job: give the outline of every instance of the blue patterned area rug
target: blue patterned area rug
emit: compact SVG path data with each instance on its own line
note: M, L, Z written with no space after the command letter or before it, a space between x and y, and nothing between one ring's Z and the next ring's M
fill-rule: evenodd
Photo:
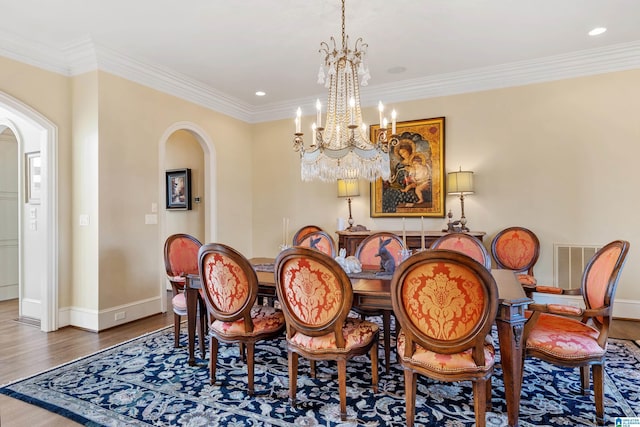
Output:
M316 380L307 376L308 364L301 358L296 410L289 407L287 362L284 339L259 343L256 351L255 398L249 398L246 392L246 367L239 359L237 346L221 345L216 385L209 385L207 360L199 360L199 366L188 367L186 348L174 349L171 328L149 334L23 380L3 386L0 392L90 426L247 426L405 426L405 408L402 370L395 363L389 376L381 372L379 393L374 394L371 388L368 357L361 357L348 362L347 397L349 421L340 422L336 368L332 363L318 363ZM520 421L520 426L593 426L595 418L593 393L583 396L579 393L579 370L561 369L534 359L527 359L523 386ZM606 367L605 402L607 425L613 425L616 417L640 417L640 348L632 341L611 339ZM417 392L416 425L457 427L474 425L471 383L441 383L420 377ZM498 361L493 379L492 411L487 414L487 426L506 426L506 414L501 367Z

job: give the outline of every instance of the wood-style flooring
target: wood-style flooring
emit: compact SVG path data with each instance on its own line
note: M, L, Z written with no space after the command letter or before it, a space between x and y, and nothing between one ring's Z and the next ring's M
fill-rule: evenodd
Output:
M66 327L54 332L46 333L40 331L38 327L16 320L18 316L18 300L0 301L0 385L26 377L116 344L173 324L173 314L169 312L156 315L98 333L90 332L71 327ZM0 427L58 427L80 425L74 422L50 412L0 394ZM640 339L640 321L614 320L610 336L614 338L631 339L636 340Z

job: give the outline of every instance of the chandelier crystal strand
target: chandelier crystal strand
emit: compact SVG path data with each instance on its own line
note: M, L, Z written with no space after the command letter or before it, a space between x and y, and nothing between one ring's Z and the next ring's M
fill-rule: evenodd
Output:
M318 73L318 84L324 84L328 89L328 94L325 121L321 121L321 103L317 101L317 121L314 125L311 146L304 147L303 134L300 130L300 116L296 117L296 129L293 149L301 154L301 177L303 181L321 180L327 182L334 182L340 179L365 179L372 182L378 178L388 180L390 175L389 146L398 144L397 135L388 135L386 127L382 122L375 142L370 141L363 125L359 91L359 85L366 86L370 77L364 58L368 46L360 37L356 40L353 49L349 49L349 38L345 31L345 0L342 0L342 45L339 49L334 38L330 36L330 43L322 42L319 51L323 56L323 62Z

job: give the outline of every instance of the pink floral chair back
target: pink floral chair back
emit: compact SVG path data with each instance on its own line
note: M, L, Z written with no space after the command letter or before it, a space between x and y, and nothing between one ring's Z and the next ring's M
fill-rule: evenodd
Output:
M205 301L208 310L217 321L230 322L244 317L246 331L251 331L253 327L250 313L257 297L258 282L256 274L249 261L241 254L234 249L222 244L215 243L202 246L199 257L202 285L200 291Z
M401 328L397 341L398 358L405 372L405 389L407 426L412 426L414 421L416 390L416 373L438 380L452 381L473 380L474 405L476 412L476 425L485 426L487 395L491 389L491 380L495 359L495 350L488 337L498 309L498 292L496 283L489 270L466 255L452 250L433 249L413 255L400 265L394 275L391 285L391 294L393 309Z
M499 232L492 241L491 251L498 267L502 269L508 269L523 273L520 277L524 284L536 285L536 281L533 277L533 268L539 257L540 244L536 235L530 230L523 227L509 227Z
M314 225L307 225L302 227L294 234L292 241L294 247L295 246L299 246L303 238L309 234L310 233L318 231L324 231L321 227Z
M623 267L629 247L628 243L620 241L615 241L608 244L599 250L588 263L582 277L582 294L587 309L596 309L606 307L612 307L615 294L620 275ZM594 317L594 321L600 326L604 321L602 316ZM610 312L608 317L612 317Z
M450 233L439 238L431 244L430 249L443 249L455 251L469 256L483 265L489 270L491 269L491 258L488 252L480 240L471 235L463 233Z
M390 240L384 247L388 251L395 261L396 266L402 262L401 250L406 248L401 238L395 234L387 232L379 232L367 236L357 247L355 255L361 263L363 270L379 270L383 269L381 265L381 258L379 255L381 242L385 243Z
M305 335L317 336L329 334L334 334L336 344L343 347L341 328L351 307L353 295L350 280L342 268L331 258L322 253L306 248L299 247L289 250L287 256L276 261L276 275L282 280L276 280L278 297L285 315L288 337L294 336L296 331L304 331Z
M186 234L175 234L168 237L165 242L164 250L165 270L170 279L173 278L184 286L184 276L188 274L198 274L198 252L202 244L193 236ZM176 279L182 276L182 280Z
M306 247L320 251L334 258L336 255L336 251L335 244L333 240L329 234L323 231L315 231L306 234L300 241L296 246Z

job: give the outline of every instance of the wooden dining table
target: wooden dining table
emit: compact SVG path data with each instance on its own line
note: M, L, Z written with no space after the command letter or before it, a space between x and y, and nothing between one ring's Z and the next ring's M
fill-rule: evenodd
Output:
M522 334L526 320L525 309L533 300L527 297L514 272L510 270L492 269L491 272L498 286L499 302L496 320L507 410L508 426L518 427L519 408L523 371L523 349ZM353 291L353 305L365 309L392 310L391 295L391 275L371 272L350 275ZM199 303L202 314L207 312L203 301L199 294L200 280L199 275L188 275L186 283L189 365L195 365L195 343L196 315ZM273 270L274 258L254 258L250 260L257 274L259 285L258 296L275 298L275 276Z

